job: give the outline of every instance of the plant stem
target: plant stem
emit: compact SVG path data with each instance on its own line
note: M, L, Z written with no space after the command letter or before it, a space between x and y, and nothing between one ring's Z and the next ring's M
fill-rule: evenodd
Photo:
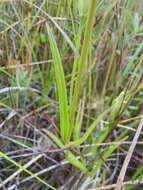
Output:
M86 60L90 43L92 32L94 21L94 19L96 11L97 5L96 0L92 0L89 10L86 26L85 34L84 39L83 46L79 63L78 72L76 81L75 85L73 98L73 102L71 106L70 119L71 124L70 127L70 134L69 138L71 138L72 133L74 126L74 122L75 114L79 97L80 92L81 88L81 83L84 71Z

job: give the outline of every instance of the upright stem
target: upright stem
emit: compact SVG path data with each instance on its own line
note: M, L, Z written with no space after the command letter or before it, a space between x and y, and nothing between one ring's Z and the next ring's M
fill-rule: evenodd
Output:
M33 1L34 0L30 0L29 2L28 9L28 29L29 29L31 25L32 15Z
M96 11L97 5L96 0L92 0L89 10L88 15L86 26L84 38L83 46L80 59L79 64L78 70L77 77L74 90L73 99L73 104L71 105L70 120L70 135L69 139L71 137L74 126L74 122L75 114L77 107L77 105L81 88L81 83L83 76L86 60L90 43L92 32L94 21L94 19Z

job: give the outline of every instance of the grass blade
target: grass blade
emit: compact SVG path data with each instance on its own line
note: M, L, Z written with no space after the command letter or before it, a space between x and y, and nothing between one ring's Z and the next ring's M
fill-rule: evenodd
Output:
M47 130L44 130L43 128L43 130L46 134L47 135L62 149L63 149L64 152L67 160L74 166L78 168L83 172L86 174L88 174L88 171L82 162L81 162L77 159L76 158L72 152L68 150L64 150L65 146L64 145L54 134Z
M49 38L50 45L53 59L54 59L54 67L56 79L58 91L60 111L60 130L62 139L66 144L69 140L69 126L70 128L69 121L68 104L67 93L66 88L66 84L65 79L64 72L60 55L59 50L58 50L56 42L52 33L47 25L48 34Z
M0 156L4 158L8 161L10 162L17 167L24 171L31 176L35 178L40 182L46 186L47 187L53 189L51 190L55 190L57 189L47 183L39 177L37 176L33 173L27 169L23 166L18 163L9 157L4 153L0 151Z
M86 27L84 41L81 56L80 58L78 72L76 81L75 85L73 98L73 102L71 106L70 119L70 137L71 137L74 126L74 122L75 114L77 106L77 104L80 92L82 79L84 71L84 69L88 52L88 49L90 45L90 43L92 32L94 20L94 18L97 6L96 4L96 0L92 0L89 10L87 22Z

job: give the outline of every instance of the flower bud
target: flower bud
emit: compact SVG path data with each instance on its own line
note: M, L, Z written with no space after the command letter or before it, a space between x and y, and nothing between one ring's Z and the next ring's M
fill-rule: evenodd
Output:
M87 17L89 8L92 0L78 0L78 9L80 17Z

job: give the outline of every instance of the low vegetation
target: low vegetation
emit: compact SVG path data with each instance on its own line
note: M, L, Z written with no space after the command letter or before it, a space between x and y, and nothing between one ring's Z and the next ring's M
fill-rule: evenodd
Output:
M142 152L143 144L143 133L142 129L143 121L143 103L142 99L143 93L143 41L143 0L121 0L42 0L0 0L0 7L0 129L0 189L14 190L18 189L45 190L49 189L72 190L101 189L130 190L143 188L143 156Z

